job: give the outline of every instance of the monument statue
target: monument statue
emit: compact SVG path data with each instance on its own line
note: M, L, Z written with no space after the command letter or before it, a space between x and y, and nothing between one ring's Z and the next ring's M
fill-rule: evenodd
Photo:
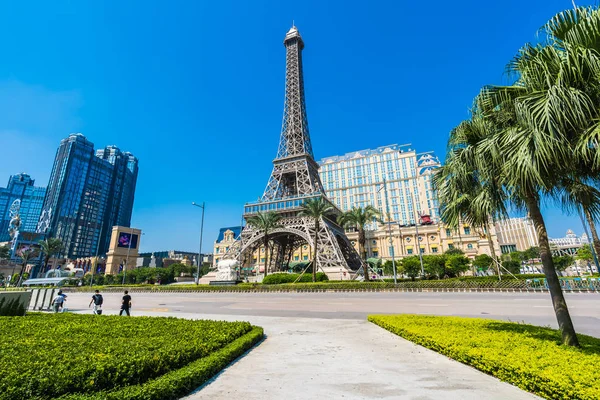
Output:
M237 260L222 260L217 263L217 268L216 281L233 281L237 280L237 273L236 269L239 264Z
M9 219L10 217L9 227L8 231L11 239L11 248L10 246L11 254L11 258L14 257L15 252L17 245L21 224L20 212L21 200L17 198L12 204L9 210Z

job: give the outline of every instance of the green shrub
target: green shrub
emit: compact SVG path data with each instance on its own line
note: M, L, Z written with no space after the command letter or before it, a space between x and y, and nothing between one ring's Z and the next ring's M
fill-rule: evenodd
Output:
M0 399L53 399L65 395L95 396L106 391L128 391L133 386L140 386L157 379L216 354L217 360L227 359L229 352L215 353L253 331L253 327L245 322L201 321L156 317L120 318L116 316L77 315L71 314L34 314L23 317L0 317L0 395ZM192 374L192 379L205 378L207 373ZM117 398L145 398L121 395ZM215 363L209 363L213 373ZM175 388L171 383L167 383L171 390Z
M581 349L561 345L561 333L553 329L502 321L470 318L405 315L370 315L368 320L410 341L431 349L528 391L549 399L574 399L591 400L600 398L600 379L592 366L600 365L600 339L578 334Z
M79 394L62 396L60 400L151 400L176 399L189 394L191 390L195 389L203 384L234 360L261 340L264 336L263 329L259 327L254 327L251 331L238 339L213 353L208 356L195 361L180 369L173 371L142 384L127 386L121 389L100 392L92 394Z
M290 273L277 273L269 275L264 278L262 283L268 285L277 284L292 283L296 281L300 274ZM304 283L308 282L312 282L312 272L307 271L300 279L298 282L302 282ZM323 282L329 280L326 274L322 272L317 272L316 277L317 282Z

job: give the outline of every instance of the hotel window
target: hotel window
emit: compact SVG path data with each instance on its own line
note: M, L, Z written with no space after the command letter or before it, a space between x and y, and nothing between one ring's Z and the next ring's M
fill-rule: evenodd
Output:
M438 252L438 248L436 247L432 247L432 253L437 253Z
M261 258L261 262L265 263L263 262L265 262L265 258Z
M450 237L451 236L451 232L450 229L446 229L446 236Z
M303 260L308 260L308 255L304 255L303 258Z
M467 246L468 249L473 249L473 244L469 243Z
M407 253L410 255L413 254L413 250L411 249L407 249Z
M448 249L454 249L454 245L453 244L449 244L448 247Z
M470 235L471 231L470 233L470 227L464 227L464 231L465 235Z

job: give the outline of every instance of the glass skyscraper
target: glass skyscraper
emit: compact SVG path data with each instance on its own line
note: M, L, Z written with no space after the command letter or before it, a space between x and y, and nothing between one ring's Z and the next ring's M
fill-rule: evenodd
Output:
M10 240L8 229L10 221L9 211L11 206L16 200L20 200L20 215L22 224L20 230L23 232L35 232L36 228L42 209L46 188L34 186L34 180L28 174L22 173L10 177L6 188L0 188L0 242L5 242Z
M64 245L64 252L62 256L72 259L92 256L97 253L102 254L107 252L113 225L130 226L138 169L138 160L131 153L121 152L116 146L109 146L94 153L94 145L79 133L62 140L57 151L37 231L61 239Z

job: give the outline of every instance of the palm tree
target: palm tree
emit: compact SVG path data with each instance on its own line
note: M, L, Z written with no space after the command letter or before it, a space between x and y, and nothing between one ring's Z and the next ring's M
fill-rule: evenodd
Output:
M36 249L30 248L22 248L18 253L18 254L22 261L22 264L21 269L19 275L19 279L17 285L18 286L20 286L22 282L23 274L26 267L31 260L39 255L38 251Z
M591 230L592 242L596 255L600 254L600 240L597 233L595 225L595 220L600 214L600 191L591 184L586 183L577 178L573 179L568 178L563 180L562 185L564 188L564 192L561 198L563 208L569 211L575 211L579 212L581 208Z
M354 208L342 214L338 218L338 222L341 226L348 227L355 227L358 231L359 253L364 263L364 277L365 281L369 281L369 275L366 250L365 247L366 240L365 229L365 224L373 222L380 216L380 212L372 206L369 205L363 208Z
M39 242L40 247L41 251L44 255L44 261L43 268L42 272L44 272L50 259L55 255L61 252L63 247L63 244L61 240L57 238L48 238Z
M498 158L489 154L493 149L488 145L487 150L483 151L481 147L476 147L493 129L489 122L479 115L474 115L472 119L463 122L451 132L447 157L444 165L437 170L433 178L434 187L438 193L442 220L449 228L457 229L460 223L464 222L475 228L480 228L485 232L492 257L496 262L499 274L498 260L491 235L490 225L493 220L506 218L508 214L505 206L507 198L506 194L502 188L497 175L500 167L492 161ZM480 162L479 157L485 157L487 162Z
M269 248L270 232L279 227L280 227L279 222L282 216L272 211L269 212L265 213L258 212L256 216L249 217L247 221L249 225L263 233L263 244L265 251L265 266L264 277L266 277L268 273L269 257Z
M540 253L557 320L561 330L564 344L578 346L578 341L552 258L545 222L540 211L540 203L546 198L560 198L567 188L569 181L595 179L600 169L600 159L597 152L600 136L599 112L600 108L600 52L600 33L596 28L600 22L600 12L596 9L586 8L564 12L551 20L543 29L547 36L545 44L524 46L509 65L508 70L515 78L514 85L485 87L477 98L473 116L489 122L490 129L488 134L476 140L470 155L475 174L486 170L485 164L490 162L496 166L493 176L497 177L498 191L506 194L507 202L516 208L527 211L535 226L540 246ZM572 195L567 201L582 202ZM463 190L460 179L456 187ZM451 175L449 179L458 179Z
M320 223L322 219L333 211L333 206L322 197L317 197L305 201L302 205L302 209L299 214L301 216L306 216L314 219L315 229L314 234L313 257L313 266L312 270L313 278L313 282L316 282L317 259L318 255L318 235L320 228Z

